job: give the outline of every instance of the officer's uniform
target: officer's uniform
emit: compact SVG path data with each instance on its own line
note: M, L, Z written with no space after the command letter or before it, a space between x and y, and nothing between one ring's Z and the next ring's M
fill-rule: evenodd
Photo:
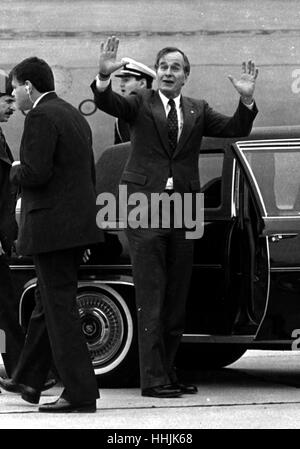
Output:
M145 78L147 82L151 85L153 81L156 77L156 72L144 64L134 60L130 58L123 58L123 60L127 60L128 62L116 77L120 78L125 77L133 77L139 79ZM126 142L130 140L130 130L128 122L123 119L117 118L115 123L114 134L114 143L117 144Z

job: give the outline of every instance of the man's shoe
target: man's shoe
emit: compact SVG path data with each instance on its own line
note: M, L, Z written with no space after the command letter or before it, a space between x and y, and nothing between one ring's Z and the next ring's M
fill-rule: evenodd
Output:
M182 391L178 388L173 385L160 385L162 386L158 386L145 389L142 390L142 396L154 397L161 398L173 398L180 397L182 393Z
M92 413L96 412L96 401L89 402L80 404L73 404L64 398L60 397L54 402L44 404L40 406L38 410L41 412L56 413Z
M57 381L56 379L52 378L53 379L48 379L45 383L42 389L42 391L45 391L52 388L56 385Z
M11 379L7 379L0 377L0 386L5 390L9 392L16 393L20 393L22 398L26 401L30 403L37 404L39 401L40 396L41 392L29 386L19 383L17 383Z
M0 386L5 390L9 392L16 393L20 393L22 398L26 401L30 403L37 404L39 401L41 392L38 390L29 386L16 382L12 379L4 378L0 377ZM41 389L44 391L49 389L53 387L56 383L56 379L50 379L44 383L44 387Z
M0 377L0 383L6 391L18 393L20 392L20 388L18 383L17 383L12 379ZM57 381L57 380L53 378L54 379L48 379L45 383L41 391L45 391L52 388L56 385ZM4 385L5 383L6 387Z
M191 384L177 383L172 385L179 390L181 390L182 394L195 394L198 392L198 388L194 385Z

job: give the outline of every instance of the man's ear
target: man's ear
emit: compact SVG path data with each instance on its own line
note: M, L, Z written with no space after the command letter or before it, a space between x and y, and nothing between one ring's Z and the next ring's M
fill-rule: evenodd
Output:
M184 79L182 83L182 85L183 87L186 83L188 79L188 75L185 73Z
M32 93L33 87L32 83L30 82L32 81L27 80L24 82L25 88L28 94Z
M142 88L143 88L147 87L147 83L145 79L146 78L141 78L143 79L140 79L139 83L139 87Z

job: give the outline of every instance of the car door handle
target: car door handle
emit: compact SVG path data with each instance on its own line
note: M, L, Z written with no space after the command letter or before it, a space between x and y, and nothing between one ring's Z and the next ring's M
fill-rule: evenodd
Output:
M267 237L273 242L278 242L284 239L288 239L297 237L298 235L298 233L278 233L274 234L271 234Z

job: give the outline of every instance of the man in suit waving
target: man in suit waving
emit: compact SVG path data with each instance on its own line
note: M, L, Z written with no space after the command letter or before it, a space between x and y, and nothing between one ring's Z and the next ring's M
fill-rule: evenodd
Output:
M76 303L77 285L77 273L84 249L87 245L101 241L103 236L96 224L95 174L91 131L89 125L77 109L57 96L54 90L54 78L52 70L46 62L33 56L21 62L11 71L13 91L17 107L22 110L29 110L25 120L20 151L20 161L14 162L11 171L11 181L21 188L22 204L17 249L21 255L33 255L38 281L35 298L36 302L29 324L26 341L12 379L1 379L0 384L6 390L21 393L22 399L37 404L53 357L54 363L64 387L61 397L53 403L40 405L39 410L43 412L95 412L98 389L85 338L82 332L80 319Z
M233 116L229 117L214 111L205 101L186 97L181 94L182 88L187 81L190 71L190 64L186 55L178 48L168 47L161 50L157 55L155 65L158 90L141 90L124 98L111 90L110 75L124 65L124 61L117 61L118 39L114 36L101 43L99 67L99 74L91 85L98 108L129 123L132 149L120 182L127 185L128 193L144 193L151 204L151 195L164 192L168 195L200 192L198 165L198 157L202 136L227 137L249 135L257 111L253 98L255 84L258 72L253 62L243 63L241 79L237 80L230 76L231 82L240 95L238 107ZM176 375L174 360L184 328L185 305L190 282L193 258L193 240L186 238L185 229L176 227L170 216L170 226L148 227L129 226L126 230L130 246L135 286L138 322L141 383L142 395L158 397L176 397L186 393L197 393L197 387L180 383Z

